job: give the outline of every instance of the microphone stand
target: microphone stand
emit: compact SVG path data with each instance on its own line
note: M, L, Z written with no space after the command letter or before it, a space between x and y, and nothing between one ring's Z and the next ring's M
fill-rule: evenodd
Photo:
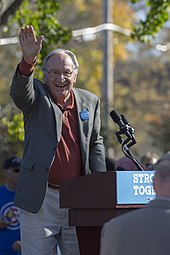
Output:
M116 136L119 142L122 146L121 145L122 150L125 155L126 156L132 160L140 171L144 171L144 170L137 160L134 157L132 153L129 148L130 147L137 143L137 142L133 134L134 134L134 129L129 126L130 125L126 125L114 134L116 135ZM120 136L122 135L126 135L127 138L125 140Z

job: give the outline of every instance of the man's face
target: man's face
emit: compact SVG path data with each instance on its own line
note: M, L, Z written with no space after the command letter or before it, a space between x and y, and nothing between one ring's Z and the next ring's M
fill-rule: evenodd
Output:
M71 58L66 54L61 53L63 54L55 54L50 57L47 62L46 66L46 70L45 81L48 86L50 94L51 94L52 98L58 101L62 101L63 100L68 96L71 89L72 89L77 77L77 70L74 69L74 65Z
M4 174L8 182L12 182L17 184L19 176L20 171L20 167L11 167L9 168L4 170Z

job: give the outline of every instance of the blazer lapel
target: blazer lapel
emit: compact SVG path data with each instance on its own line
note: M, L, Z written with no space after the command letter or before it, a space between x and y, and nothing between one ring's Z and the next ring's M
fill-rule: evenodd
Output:
M89 109L89 108L85 102L85 101L82 95L75 89L73 89L76 101L77 110L78 116L79 129L80 135L80 145L82 158L83 164L83 166L85 166L84 170L85 172L87 162L88 154L87 156L89 149L88 151L89 141L89 122L90 116L89 117L88 119L87 116L84 120L84 118L82 118L81 114L84 110L85 111L90 115Z
M91 114L89 112L89 108L85 102L83 97L74 89L73 91L74 91L75 98L77 109L78 117L80 132L81 139L87 139L88 135L89 127L89 116L87 115Z
M50 101L54 112L56 127L57 142L59 143L61 135L62 129L62 113L58 106L54 103L52 101L50 97Z

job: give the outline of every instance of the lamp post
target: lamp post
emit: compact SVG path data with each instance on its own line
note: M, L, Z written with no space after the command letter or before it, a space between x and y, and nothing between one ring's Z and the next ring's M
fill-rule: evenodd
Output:
M114 97L113 90L114 92L113 85L114 87L113 74L113 32L109 30L104 30L103 33L103 71L102 92L102 123L103 133L105 144L106 151L106 155L107 157L109 153L108 149L109 149L108 141L109 143L109 138L110 130L109 125L110 127L110 121L109 114L113 107L114 103ZM104 23L112 23L112 19L113 1L111 0L103 0L104 13L103 19L104 17Z

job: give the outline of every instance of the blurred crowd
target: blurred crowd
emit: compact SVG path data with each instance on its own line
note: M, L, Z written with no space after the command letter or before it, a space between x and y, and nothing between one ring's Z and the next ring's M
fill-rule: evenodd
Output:
M153 171L154 169L155 164L159 161L160 157L156 152L148 151L139 158L132 158L127 156L123 156L117 159L109 157L106 157L106 163L107 171L127 171L140 170L138 166L138 165L139 164L144 171ZM169 155L170 152L168 152L163 155ZM138 163L137 165L136 162Z

